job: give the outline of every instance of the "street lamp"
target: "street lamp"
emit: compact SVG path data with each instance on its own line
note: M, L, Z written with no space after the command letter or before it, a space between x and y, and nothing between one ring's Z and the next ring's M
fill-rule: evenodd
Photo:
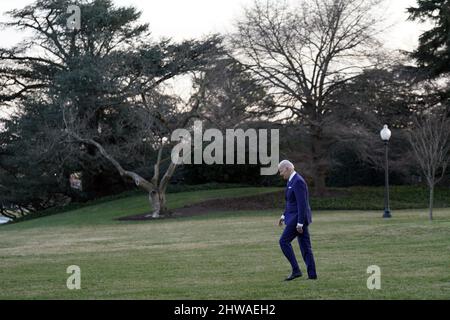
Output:
M385 144L385 194L384 213L383 218L390 218L392 217L390 212L389 203L389 178L388 157L388 144L391 137L391 130L389 130L388 125L384 125L384 128L381 130L380 135Z

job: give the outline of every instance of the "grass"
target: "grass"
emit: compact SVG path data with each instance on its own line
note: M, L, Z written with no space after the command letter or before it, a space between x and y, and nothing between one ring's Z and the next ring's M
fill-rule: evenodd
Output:
M148 199L146 195L136 195L126 198L122 198L106 202L102 201L96 204L89 206L84 206L78 209L66 212L59 213L49 216L36 219L27 220L7 226L9 228L46 227L63 225L80 226L78 225L117 224L114 219L125 216L146 213L150 211ZM168 205L169 209L180 207L209 199L222 198L229 198L255 195L255 194L275 192L281 188L266 188L244 187L245 188L203 190L194 192L172 193L167 194Z
M142 198L142 196L147 194L140 189L135 188L135 189L123 192L119 194L101 197L96 199L85 202L75 202L62 206L52 207L45 210L22 216L18 215L15 220L15 222L22 222L28 220L35 219L66 212L94 206L104 203L126 198ZM209 190L226 189L232 188L237 189L245 188L251 186L237 184L225 183L221 184L213 182L211 183L196 185L168 185L167 193L172 193L189 192Z
M334 192L340 196L315 197L311 197L311 204L313 208L324 210L379 210L383 209L384 197L384 187L352 187L348 188L330 188L329 190ZM222 184L223 188L220 188L221 184L215 183L201 185L173 185L168 189L169 199L183 199L188 204L202 200L205 195L207 200L216 197L232 195L241 196L254 195L256 190L262 190L254 187L232 184ZM92 209L93 207L98 208L102 211L102 204L106 203L114 205L113 210L131 201L137 201L141 207L148 209L147 201L143 192L139 190L132 190L118 195L109 196L82 203L72 203L63 207L56 207L21 217L14 221L22 223L22 222L72 211L81 212ZM404 209L423 208L428 205L429 197L429 191L426 187L416 186L392 186L390 194L390 209ZM439 187L435 189L434 204L434 208L445 208L450 207L450 188L446 187ZM189 198L183 197L170 197L175 193L180 193L187 194ZM272 191L283 190L283 188L264 188L265 191ZM283 205L284 199L280 198L280 209ZM177 203L172 203L173 207L177 207ZM201 195L200 198L196 195L199 191ZM234 191L229 191L229 189L234 189ZM203 192L207 190L208 194Z
M281 281L289 272L289 266L277 244L282 230L275 225L281 211L252 212L248 211L215 213L210 215L171 220L140 222L120 222L113 219L124 215L144 213L148 210L145 197L137 196L96 205L56 215L0 227L0 299L296 299L450 299L450 209L436 209L434 222L427 221L427 209L393 211L393 219L381 220L382 211L314 211L311 232L319 279L313 282L302 279L287 283ZM240 196L273 191L274 189L243 188L239 189L216 190L170 194L169 199L172 208L205 199ZM77 264L81 269L81 290L68 291L66 267ZM367 290L367 266L378 265L382 271L381 290ZM299 260L298 244L293 245Z
M384 199L384 187L351 187L349 188L341 188L331 189L339 192L346 191L347 195L337 197L315 198L310 199L312 208L327 210L378 210L383 209ZM428 207L429 195L429 191L427 187L413 186L390 186L390 207L393 209L416 209ZM434 208L446 208L450 207L450 187L441 187L436 189L434 199Z

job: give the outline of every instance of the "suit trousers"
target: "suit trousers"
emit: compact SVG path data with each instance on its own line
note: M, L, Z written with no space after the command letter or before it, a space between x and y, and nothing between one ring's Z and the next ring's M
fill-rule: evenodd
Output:
M313 278L317 277L315 264L308 227L307 225L303 225L303 234L298 233L297 228L296 230L297 223L296 219L292 219L286 226L282 235L280 238L279 243L282 251L287 259L291 265L293 273L301 272L294 253L291 243L297 237L302 257L307 267L307 272L309 277Z

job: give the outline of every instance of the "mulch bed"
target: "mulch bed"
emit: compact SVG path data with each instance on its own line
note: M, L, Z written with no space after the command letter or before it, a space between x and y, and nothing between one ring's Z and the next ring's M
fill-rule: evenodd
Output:
M284 205L284 191L279 191L281 192L270 193L244 197L221 199L213 199L175 209L169 216L162 217L157 220L162 219L185 217L202 215L216 212L250 210L251 211L275 209L281 209ZM146 215L151 214L149 213L118 218L119 221L137 221L154 220L152 217L146 218Z
M285 204L285 193L283 190L276 192L243 197L220 199L213 199L175 209L170 215L162 217L156 220L165 219L211 214L216 212L239 211L247 210L252 211L278 209L282 212ZM138 215L134 215L118 218L119 221L144 221L155 220L154 218L144 216L151 214L150 212ZM327 192L326 197L341 196L343 195L343 191L335 192Z

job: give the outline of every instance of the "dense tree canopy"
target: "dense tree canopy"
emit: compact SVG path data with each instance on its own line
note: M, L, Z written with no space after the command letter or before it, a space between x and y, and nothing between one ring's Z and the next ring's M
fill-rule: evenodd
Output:
M417 0L417 7L412 7L408 9L411 20L423 22L427 21L433 23L433 27L421 35L419 39L419 47L414 51L413 56L418 61L420 66L426 68L429 72L431 76L436 77L450 71L450 0Z
M391 169L399 174L399 181L408 176L412 164L404 130L410 127L415 116L448 107L448 92L445 80L449 70L450 17L449 0L418 0L417 7L408 9L412 20L435 22L435 26L421 36L419 48L412 54L419 66L401 57L385 54L376 36L379 31L374 10L381 0L302 0L292 7L289 1L257 0L238 21L235 33L175 42L169 39L153 40L148 24L141 22L141 13L135 7L118 7L110 0L36 0L32 5L8 12L9 19L2 27L28 31L33 35L10 48L0 48L0 108L11 115L0 119L0 214L10 214L7 210L28 212L74 201L91 199L123 191L132 182L146 190L153 202L163 210L165 205L165 189L176 169L170 161L171 133L178 128L192 129L192 120L203 119L205 128L230 129L278 128L281 134L281 156L292 160L319 194L324 194L327 181L344 184L352 183L329 175L356 170L361 173L357 183L379 183L372 173L382 169L383 145L379 138L379 131L386 122L393 129L395 138L391 142ZM178 178L192 184L210 181L277 184L276 177L260 178L258 166L199 165L183 167ZM78 4L81 12L81 28L68 28L68 6ZM188 94L166 90L179 80L189 83ZM81 190L74 189L69 180L74 173L81 178Z
M45 207L56 191L67 195L69 175L74 172L81 172L83 179L83 196L90 198L109 193L123 183L109 163L103 158L93 146L80 146L65 142L62 107L67 100L71 102L71 110L78 124L83 124L84 133L111 149L124 165L143 170L148 163L149 157L157 158L152 144L137 136L138 126L135 109L147 104L151 97L164 97L159 92L163 83L178 76L202 70L212 56L220 51L220 38L214 36L205 40L188 40L181 43L174 43L169 40L154 42L150 37L148 25L139 23L140 12L132 7L115 7L111 0L78 1L82 15L82 24L80 30L67 28L67 7L73 2L65 0L52 1L38 0L34 4L9 13L11 20L5 26L32 31L34 36L26 39L14 48L0 48L0 100L3 108L9 107L16 110L11 118L2 120L5 130L0 135L2 151L0 166L9 174L2 176L10 187L8 193L1 196L11 200L23 199L23 203L32 202L35 208ZM165 99L165 104L176 110L178 99ZM20 194L27 195L25 200Z

